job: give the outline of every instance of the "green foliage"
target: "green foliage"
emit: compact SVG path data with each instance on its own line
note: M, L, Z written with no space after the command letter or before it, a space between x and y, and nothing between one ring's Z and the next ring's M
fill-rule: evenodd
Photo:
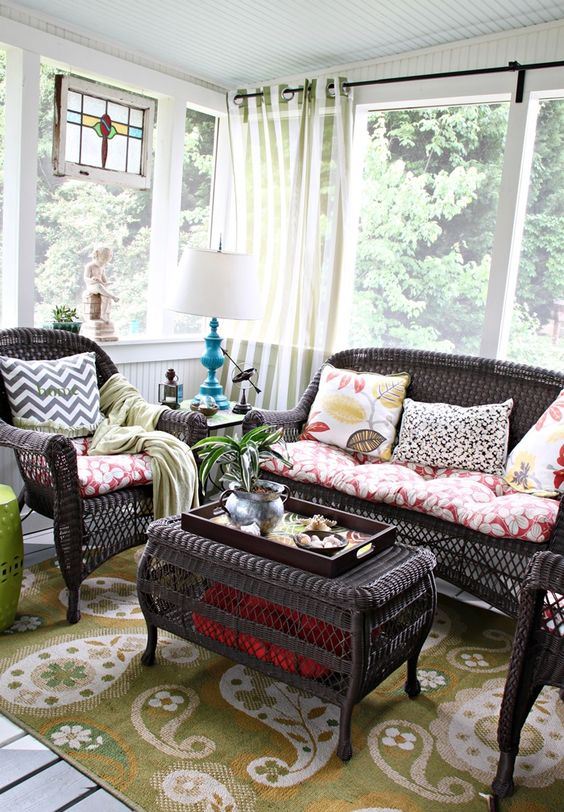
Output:
M478 354L482 331L507 121L507 105L481 105L444 108L412 109L374 113L369 117L369 145L365 164L360 233L357 253L354 310L350 334L356 345L394 345L462 353ZM548 102L541 105L517 291L517 301L512 321L509 355L517 360L554 367L561 363L548 334L554 301L564 295L564 102Z
M369 119L370 142L365 163L360 239L357 252L356 301L351 333L357 344L380 344L476 353L479 347L483 315L489 272L489 252L491 248L507 111L504 106L479 105L459 108L391 111L374 114Z
M201 463L199 473L201 483L205 484L210 475L214 465L219 465L222 472L221 481L225 484L234 484L238 488L247 492L255 491L260 475L260 464L269 459L276 458L288 467L292 464L278 451L273 446L283 438L283 429L276 429L270 426L259 426L249 431L239 439L229 436L206 437L196 443L192 449L197 452Z
M66 305L58 305L53 308L52 315L53 321L59 323L68 323L79 320L78 314L76 308L72 308Z
M152 192L124 188L107 183L102 185L88 182L54 177L51 166L53 106L53 76L56 71L43 66L41 76L41 89L36 257L36 322L45 321L54 303L62 298L69 299L79 305L84 287L83 269L95 244L106 244L112 248L113 258L108 274L108 286L120 300L112 306L112 318L120 335L128 335L132 322L137 322L139 331L145 330L146 322L152 196ZM215 119L189 110L185 146L181 217L184 240L205 243L209 213Z

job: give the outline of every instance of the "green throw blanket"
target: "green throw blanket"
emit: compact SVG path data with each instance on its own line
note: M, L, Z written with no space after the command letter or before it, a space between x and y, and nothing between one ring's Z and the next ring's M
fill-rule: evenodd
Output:
M137 391L121 374L115 374L100 388L100 408L106 417L95 431L88 453L92 455L107 455L145 453L151 457L153 480L153 509L155 518L178 514L198 505L197 468L192 452L183 442L168 433L155 430L159 417L168 407L148 404Z

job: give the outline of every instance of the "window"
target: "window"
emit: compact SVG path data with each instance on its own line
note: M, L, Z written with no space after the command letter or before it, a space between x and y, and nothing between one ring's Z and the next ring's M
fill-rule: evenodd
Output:
M128 187L147 189L151 186L151 137L154 124L154 102L142 96L131 94L72 76L56 75L55 80L55 117L53 153L55 174L62 176L69 176L84 180L106 181Z
M95 245L103 244L112 248L113 257L108 274L108 287L120 300L113 305L111 316L120 337L144 332L146 324L146 305L149 257L152 191L118 187L114 184L88 183L73 179L54 176L51 161L53 134L53 108L55 69L42 65L41 77L40 127L39 132L35 296L35 323L39 326L50 321L53 307L64 303L82 311L83 270Z
M510 329L508 358L515 361L564 371L564 99L540 101L536 133L516 294Z
M185 247L206 248L210 246L211 207L217 119L213 116L187 108L186 112L181 206L179 256ZM205 330L204 319L198 316L174 314L174 334L194 334L200 337Z
M509 104L470 104L457 107L404 109L373 112L368 117L368 144L363 173L360 221L354 289L354 305L349 338L351 345L399 346L478 355L483 323Z

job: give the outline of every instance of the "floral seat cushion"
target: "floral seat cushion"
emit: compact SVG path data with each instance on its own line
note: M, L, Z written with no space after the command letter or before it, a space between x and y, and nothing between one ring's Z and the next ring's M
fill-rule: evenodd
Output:
M80 494L84 498L95 497L129 487L148 484L152 482L152 470L150 457L146 454L91 456L87 455L90 438L80 438L72 440L77 453L77 464Z
M338 490L358 498L424 513L471 529L493 537L511 538L540 543L549 540L555 523L559 505L558 501L528 494L516 493L501 476L405 463L368 462L366 456L350 454L319 442L300 441L286 445L286 454L293 464L289 470L277 462L264 467L275 473L298 481L311 483Z
M283 448L278 449L293 463L290 470L278 460L274 459L269 460L263 464L262 468L267 471L299 481L328 487L332 486L333 479L344 470L351 469L358 465L358 459L356 455L333 446L312 440L303 440L293 443L289 443Z

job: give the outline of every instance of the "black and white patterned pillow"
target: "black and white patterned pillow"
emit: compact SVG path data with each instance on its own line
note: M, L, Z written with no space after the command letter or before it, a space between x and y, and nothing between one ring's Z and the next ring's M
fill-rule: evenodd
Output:
M489 474L503 474L506 459L509 428L509 418L513 405L512 398L502 403L465 407L450 404L417 402L407 398L404 402L404 410L401 423L398 443L393 454L393 462L412 462L430 466L462 469Z
M52 360L24 360L0 355L0 370L2 374L14 426L22 428L62 434L69 437L87 436L94 431L103 418L101 413L94 352L88 352Z

